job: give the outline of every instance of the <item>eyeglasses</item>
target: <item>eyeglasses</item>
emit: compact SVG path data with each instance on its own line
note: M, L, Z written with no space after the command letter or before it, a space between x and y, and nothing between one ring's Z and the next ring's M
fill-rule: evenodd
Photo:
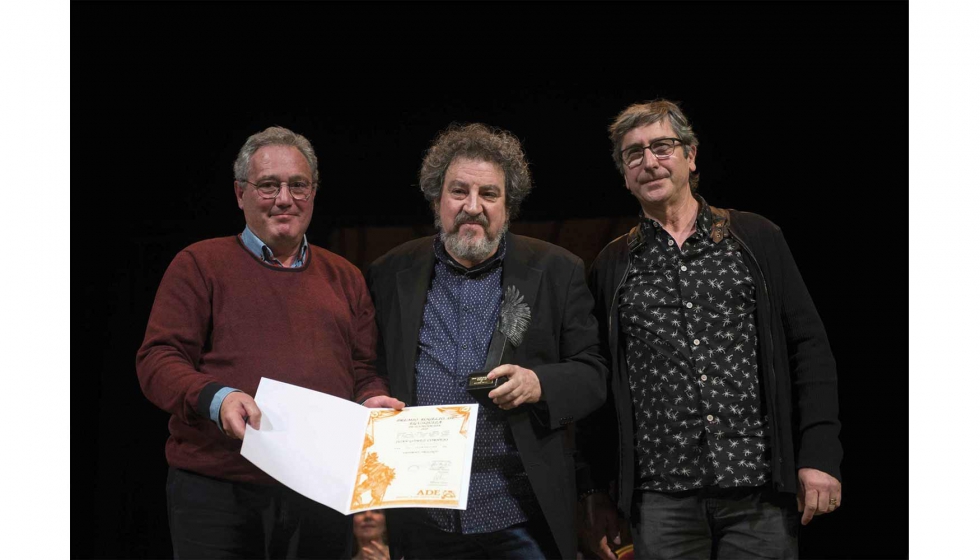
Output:
M645 152L648 148L657 159L666 159L671 156L677 144L683 144L683 141L678 138L663 138L654 141L645 146L632 146L622 151L621 155L623 163L629 168L634 168L638 166L642 163Z
M294 199L301 201L305 201L309 199L315 189L314 185L309 182L301 180L286 182L287 181L266 180L257 184L246 180L242 181L254 186L260 197L266 199L273 199L277 198L283 185L287 185L288 191Z

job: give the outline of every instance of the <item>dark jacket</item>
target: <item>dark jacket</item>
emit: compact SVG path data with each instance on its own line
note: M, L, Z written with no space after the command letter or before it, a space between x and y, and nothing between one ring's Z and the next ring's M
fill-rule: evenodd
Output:
M567 251L549 243L508 233L503 264L502 286L517 286L531 310L531 325L522 344L515 349L512 363L535 371L540 381L544 402L520 406L509 414L508 421L531 485L560 551L565 558L575 558L574 514L576 501L572 438L569 425L597 409L605 401L608 370L599 350L598 324L592 314L593 300L587 287L583 261ZM415 368L420 327L435 262L432 236L404 243L373 263L367 273L368 285L375 304L379 335L377 373L388 378L391 394L410 405L415 403ZM399 511L389 510L389 531L393 546L397 547Z
M806 467L818 469L840 479L842 448L838 437L839 431L836 368L824 328L780 229L775 224L756 214L711 208L714 219L711 235L716 244L725 236L733 236L740 244L757 290L756 324L759 334L759 373L764 399L765 412L769 417L772 457L772 485L781 492L796 492L796 470ZM625 353L619 335L618 296L628 268L630 258L644 243L640 227L634 227L629 234L617 238L603 249L590 270L589 282L596 302L594 313L602 326L600 335L604 352L611 358L609 400L602 409L583 422L579 432L580 458L577 469L577 481L580 492L597 488L604 489L614 481L617 505L623 514L629 515L635 481L634 418Z

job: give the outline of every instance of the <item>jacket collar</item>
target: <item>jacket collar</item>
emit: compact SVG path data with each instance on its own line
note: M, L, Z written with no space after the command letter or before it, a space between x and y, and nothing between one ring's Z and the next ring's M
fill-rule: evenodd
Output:
M436 262L435 243L439 236L435 236L432 243L419 243L412 256L412 264L396 273L398 298L403 320L401 327L402 370L412 375L399 376L403 386L391 389L414 400L415 368L418 346L417 341L421 327L428 291ZM507 232L505 236L506 250L503 255L502 287L505 292L508 286L514 286L523 297L523 302L534 310L543 270L534 261L534 251L524 239ZM520 359L523 345L516 350L515 361Z
M699 204L698 225L710 223L709 235L713 243L718 244L726 237L730 236L729 228L730 222L730 215L728 210L714 207L707 204L704 198L698 194L694 194ZM641 222L631 229L627 236L627 244L629 252L632 253L646 242ZM708 212L703 212L706 207Z

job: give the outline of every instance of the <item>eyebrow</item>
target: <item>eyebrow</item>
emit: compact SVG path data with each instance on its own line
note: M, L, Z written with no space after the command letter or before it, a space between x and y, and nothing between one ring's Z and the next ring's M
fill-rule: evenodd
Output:
M280 176L273 174L263 175L259 177L256 182L260 182L268 180L273 180L282 182L283 180L278 177ZM300 180L312 182L312 179L300 174L296 174L288 177L289 178L284 181L289 182Z
M465 187L470 187L471 184L457 179L453 179L447 186L449 188L458 186ZM483 185L478 185L478 188L482 190L491 189L496 190L500 190L503 188L495 184L485 184Z
M675 137L671 136L660 136L662 137L655 138L651 140L645 144L638 142L632 143L624 147L622 151L637 147L646 146L662 140L670 139Z

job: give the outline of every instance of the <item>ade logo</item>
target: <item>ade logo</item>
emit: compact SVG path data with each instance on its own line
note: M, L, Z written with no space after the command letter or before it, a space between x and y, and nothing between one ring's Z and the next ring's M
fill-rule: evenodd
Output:
M422 497L428 497L437 496L441 499L456 499L455 493L451 490L428 489L418 490L417 496Z

